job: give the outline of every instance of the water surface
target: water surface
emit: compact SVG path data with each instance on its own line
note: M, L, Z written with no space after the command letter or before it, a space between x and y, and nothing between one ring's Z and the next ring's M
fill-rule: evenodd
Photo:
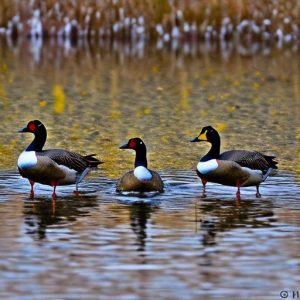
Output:
M300 281L299 228L300 195L299 186L291 174L284 174L272 178L261 189L264 198L256 200L253 188L243 189L243 201L239 204L234 201L234 188L209 185L206 198L202 198L198 181L192 170L162 173L166 186L166 193L146 198L123 196L114 193L112 180L101 177L91 180L82 186L84 194L78 199L72 195L72 188L59 188L57 205L50 200L51 189L38 185L36 200L28 200L28 184L15 173L1 174L0 182L1 190L0 221L1 243L0 257L1 273L1 297L6 298L19 296L28 299L42 294L51 299L97 298L100 294L104 299L152 299L153 295L159 293L161 299L198 299L205 296L209 299L223 298L277 299L281 290L297 290Z

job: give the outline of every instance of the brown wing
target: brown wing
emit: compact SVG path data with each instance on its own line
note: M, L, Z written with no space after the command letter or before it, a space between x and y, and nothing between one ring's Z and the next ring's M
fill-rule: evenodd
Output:
M116 190L119 191L139 191L142 187L142 182L137 179L134 175L133 171L131 171L126 173L117 181Z
M197 169L197 175L201 178L207 180L208 182L212 182L230 186L237 186L238 179L239 180L241 184L242 183L246 181L248 179L249 175L247 171L242 168L239 164L231 160L218 160L218 168L213 171L206 174L201 174Z
M45 150L41 152L38 152L37 155L42 156L47 156L58 164L63 165L80 173L84 171L86 168L90 166L89 161L88 159L81 155L77 153L68 151L67 150L57 149L53 149L49 150Z
M141 192L156 191L163 192L164 186L163 182L158 173L157 173L153 171L149 170L150 171L152 175L152 179L151 180L143 181L138 180L134 175L133 171L128 172L121 177L118 181L116 187L116 191L137 191Z
M37 154L37 163L34 167L30 168L27 168L23 169L19 168L19 171L22 176L22 177L27 178L39 183L48 185L52 185L53 181L58 181L66 177L66 171L60 168L56 162L48 156L41 156Z
M157 172L149 170L151 173L153 177L151 181L152 181L152 184L155 189L156 190L160 192L163 192L164 188L164 184L160 176Z
M256 151L238 150L231 150L233 151L228 151L221 153L219 159L222 160L230 160L234 161L240 165L244 167L248 167L248 168L257 170L266 171L270 168L277 169L277 165L276 167L277 162L272 159L276 158L272 156L267 156L260 153Z

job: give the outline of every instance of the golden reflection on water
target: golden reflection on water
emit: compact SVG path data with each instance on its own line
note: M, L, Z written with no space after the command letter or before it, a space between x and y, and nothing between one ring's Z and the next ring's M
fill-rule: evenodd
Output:
M189 140L199 133L201 127L210 124L219 129L223 139L223 149L242 148L263 151L277 156L282 169L300 172L299 153L300 126L299 120L300 80L300 61L298 53L273 51L270 55L257 54L253 56L241 56L236 53L225 59L217 53L201 53L194 57L187 55L177 55L171 52L150 49L141 57L124 57L120 54L96 49L74 50L66 54L60 47L43 46L39 62L35 61L30 47L25 43L21 50L14 51L3 45L0 48L0 103L1 107L0 162L2 169L14 169L18 155L25 148L33 137L16 135L16 131L32 119L41 119L48 129L48 140L46 147L65 148L83 153L96 153L105 163L102 167L106 176L115 178L133 166L133 153L119 150L118 146L125 142L129 137L138 136L143 138L148 147L150 167L156 169L192 169L199 157L207 151L208 146L190 144Z

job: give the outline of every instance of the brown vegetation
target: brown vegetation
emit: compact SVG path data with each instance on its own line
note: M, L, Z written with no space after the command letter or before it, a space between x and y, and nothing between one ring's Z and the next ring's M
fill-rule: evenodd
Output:
M2 0L0 6L0 33L12 36L25 35L34 36L60 36L75 39L79 37L92 37L126 39L162 39L167 42L172 39L191 39L195 38L210 39L229 39L234 35L242 36L247 38L264 39L277 38L288 42L299 39L300 23L300 5L298 0L240 0L153 0L60 0Z

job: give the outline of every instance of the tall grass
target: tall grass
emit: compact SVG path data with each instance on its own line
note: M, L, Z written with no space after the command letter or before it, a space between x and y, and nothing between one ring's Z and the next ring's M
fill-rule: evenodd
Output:
M103 38L130 39L144 38L149 39L162 39L166 41L173 39L191 39L195 38L208 39L229 39L236 35L247 38L262 39L276 38L291 41L299 39L300 25L300 0L142 0L30 0L1 0L0 7L0 33L15 36L21 35L38 36L60 36L75 39L81 37L90 37L95 36Z

